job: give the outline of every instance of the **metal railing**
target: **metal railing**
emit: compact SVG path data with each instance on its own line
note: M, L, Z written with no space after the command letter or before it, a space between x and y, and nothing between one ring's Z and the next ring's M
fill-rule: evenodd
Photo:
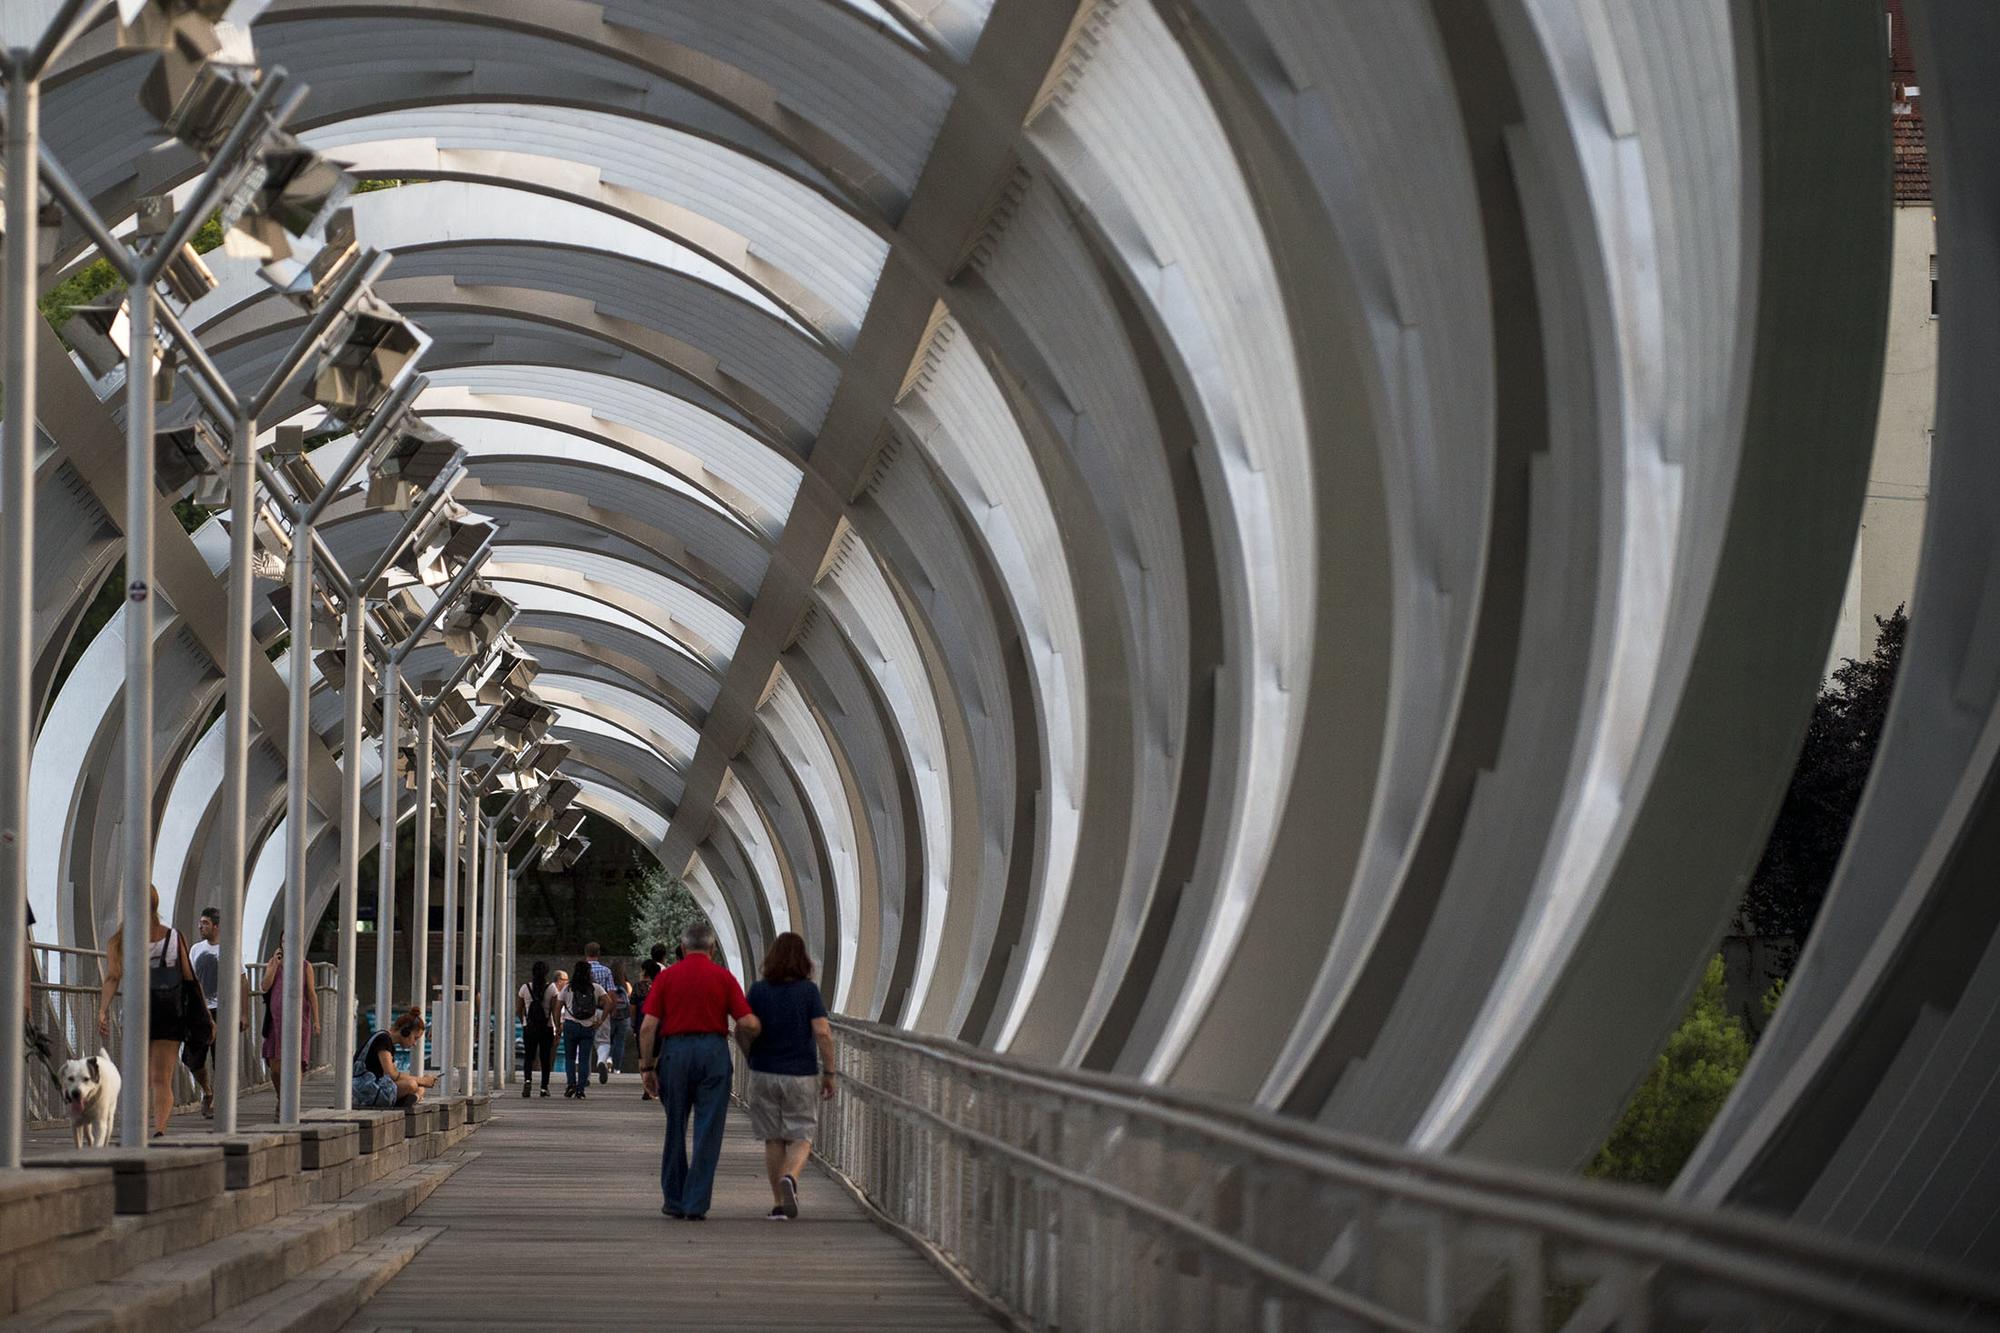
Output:
M1028 1329L1523 1329L1848 1327L1934 1329L1989 1326L2000 1320L2000 1282L1913 1256L1884 1253L1772 1218L1672 1204L1644 1190L1432 1155L1331 1133L1309 1124L1110 1077L1057 1071L872 1024L836 1019L841 1094L822 1110L817 1152L882 1214Z
M26 1123L42 1129L66 1120L60 1090L50 1072L68 1060L107 1051L117 1058L123 1029L122 1006L114 1001L109 1017L109 1035L101 1035L98 1028L104 952L35 942L36 966L30 985L29 1042ZM262 963L246 965L252 982L247 1031L240 1034L237 1050L240 1089L247 1092L270 1086L261 1053L262 1025L266 1003L262 991ZM326 1021L335 1011L335 970L331 964L314 963L323 1031L315 1042L316 1068L323 1068L331 1037ZM174 1085L176 1109L183 1112L199 1106L198 1088L186 1066L176 1064ZM33 1050L37 1033L47 1044L47 1057Z

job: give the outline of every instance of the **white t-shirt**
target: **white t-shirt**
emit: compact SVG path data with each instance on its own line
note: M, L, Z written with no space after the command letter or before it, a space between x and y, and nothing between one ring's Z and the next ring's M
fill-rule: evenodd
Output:
M219 947L212 941L202 940L194 944L189 951L190 963L197 978L203 982L207 1008L212 1012L218 1009L220 984L219 971ZM204 969L203 963L210 958L216 959L208 968ZM211 976L216 978L215 985L208 984Z

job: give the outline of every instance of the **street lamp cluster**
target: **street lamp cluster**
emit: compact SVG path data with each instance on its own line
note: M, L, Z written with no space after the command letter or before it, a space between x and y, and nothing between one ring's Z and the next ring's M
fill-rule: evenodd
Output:
M152 853L152 523L161 495L230 510L221 972L241 971L254 578L282 572L287 594L274 599L291 636L284 939L287 959L305 959L310 663L343 696L339 1001L332 1023L336 1071L353 1058L362 747L379 735L382 789L375 1010L386 1021L391 995L396 814L406 767L414 771L418 855L411 993L424 1002L434 747L446 755L445 958L454 958L459 863L468 866L464 972L490 1043L476 1068L481 1087L506 1061L493 1020L495 975L510 971L498 942L512 937L506 855L525 836L552 867L581 855L575 783L557 774L568 747L545 739L556 712L532 694L536 663L506 631L516 608L479 574L493 550L494 524L451 498L465 467L463 448L415 413L428 337L373 289L389 261L361 243L347 201L355 180L283 128L305 93L280 70L260 68L247 31L223 22L226 0L117 0L120 44L158 53L139 98L164 131L203 158L203 173L182 193L144 198L123 237L107 224L38 136L39 79L68 42L107 13L110 0L65 0L34 49L6 51L5 424L0 440L0 540L12 564L0 578L0 727L15 750L0 760L0 921L24 934L30 618L32 614L35 290L60 224L74 226L124 281L123 289L78 308L62 332L103 399L123 391L127 440L125 774L121 911L127 976L144 976ZM218 283L188 240L209 215L220 218L225 254L255 262L262 281L308 317L292 346L257 387L232 385L183 319ZM330 552L317 525L357 478L362 506L405 517L370 569L351 573ZM216 1127L235 1130L238 989L221 987ZM0 1050L19 1045L25 951L0 949ZM19 1163L22 1102L19 1062L0 1062L0 1167ZM124 987L124 1067L145 1068L148 987ZM448 963L443 991L446 1089L474 1076L473 1042L450 1046L457 994ZM144 1142L146 1079L127 1076L120 1109L125 1141ZM460 660L440 681L413 680L406 664L417 647L440 643ZM296 1069L302 1047L299 1005L283 1006L282 1061ZM284 1079L280 1120L299 1118L300 1080ZM490 725L494 758L476 773L467 760ZM493 791L513 793L500 813L485 818L480 801ZM337 1106L347 1106L349 1081L335 1078Z

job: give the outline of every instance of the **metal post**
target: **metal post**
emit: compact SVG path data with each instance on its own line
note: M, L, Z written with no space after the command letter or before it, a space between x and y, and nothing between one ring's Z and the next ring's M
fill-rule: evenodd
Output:
M346 608L345 730L343 743L342 862L337 977L338 995L332 1049L336 1110L351 1109L352 1083L345 1075L353 1063L356 1007L356 934L360 889L361 761L366 683L363 659L365 654L365 600L358 594L350 598Z
M382 727L376 925L375 1029L386 1030L393 1019L394 930L396 897L396 839L400 791L397 779L399 726L399 664L391 657L382 663L380 680L383 720ZM414 1002L421 1006L421 993ZM422 811L420 790L419 819Z
M420 710L416 731L416 792L413 818L414 856L411 925L411 1003L422 1010L428 1010L428 929L430 890L430 870L433 815L432 798L433 776L433 727L430 712ZM425 1069L427 1035L419 1033L414 1044L411 1058L413 1071L420 1074Z
M312 562L310 532L302 525L293 527L290 569L292 611L287 749L287 852L282 944L281 1006L279 1123L297 1124L301 1107L300 1073L303 1049L303 1011L301 978L308 967L305 934L305 881L307 869L307 755L310 738Z
M147 284L130 290L130 354L127 361L126 622L126 672L124 710L124 873L121 921L123 932L123 1067L135 1075L125 1080L120 1096L121 1144L141 1148L148 1142L147 1078L149 1003L147 960L152 913L150 899L153 698L152 587L154 472L153 292Z
M239 1029L242 1025L243 927L247 857L247 804L250 725L249 700L253 623L253 562L255 535L254 422L240 418L235 425L229 466L231 549L227 598L226 691L224 730L225 802L222 813L224 858L218 968L218 1028L215 1050L216 1125L219 1132L233 1135L237 1127Z
M446 845L443 897L443 934L440 975L441 982L437 1029L442 1096L452 1096L455 1090L454 975L453 962L456 948L461 825L460 800L462 765L458 755L454 754L448 766L446 808L444 825Z
M484 1037L478 1026L479 1008L478 998L479 980L478 966L483 880L483 822L480 807L481 790L475 787L467 803L466 820L468 874L465 884L465 918L462 942L462 973L466 990L466 1006L462 1020L467 1026L467 1038L463 1051L466 1093L477 1091L475 1081L475 1059Z
M513 979L517 974L515 958L516 932L516 912L515 881L509 872L509 853L502 848L498 855L498 873L504 896L503 920L500 931L499 971L502 990L510 997L516 988ZM502 1040L500 1068L502 1087L511 1085L514 1068L511 1035L511 1021L502 1021L509 1038ZM510 1000L506 1007L512 1008Z
M483 914L481 932L479 1003L478 1014L481 1057L480 1092L489 1094L498 1088L497 1059L499 1048L499 1012L496 1000L494 959L498 882L495 876L497 821L487 819L485 826Z
M38 148L39 86L31 71L9 64L5 140L6 219L4 277L5 400L0 447L0 610L0 730L7 751L0 758L0 1051L21 1051L27 985L26 938L26 840L32 736L32 664L36 331ZM0 1060L0 1170L19 1167L25 1094L23 1060Z

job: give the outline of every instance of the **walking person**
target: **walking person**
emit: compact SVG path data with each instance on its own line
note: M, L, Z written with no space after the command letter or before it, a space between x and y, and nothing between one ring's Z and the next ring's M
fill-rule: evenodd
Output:
M656 944L650 957L642 963L640 980L634 985L631 1009L631 1013L635 1015L643 1013L645 1000L654 982L663 969L662 960L667 952L664 944ZM645 1089L642 1079L641 1101L653 1100L653 1094ZM650 1056L649 1052L642 1049L639 1057L642 1062Z
M282 1042L284 1006L290 1002L285 995L283 946L279 944L265 968L263 993L266 1003L262 1037L262 1053L275 1094L280 1092L283 1071ZM299 991L302 1009L300 1064L297 1075L302 1077L311 1065L312 1038L319 1032L320 1019L312 969L308 961L300 970Z
M590 966L586 960L579 960L572 975L574 979L558 994L556 1007L563 1019L563 1047L566 1070L565 1098L583 1099L586 1095L596 1032L608 1020L606 988L593 982Z
M818 1116L818 1102L834 1096L834 1040L821 992L812 978L814 968L803 938L792 931L777 935L763 961L760 979L752 985L746 998L762 1030L748 1051L749 1075L746 1101L752 1128L764 1141L766 1166L774 1202L769 1218L788 1221L798 1216L798 1178L809 1156Z
M585 946L585 958L589 963L589 977L609 995L615 979L610 967L601 960L601 945L593 940ZM600 1084L608 1081L610 1063L609 1052L610 1032L608 1027L600 1027L597 1032L595 1058L593 1064L599 1075Z
M209 1021L210 1038L204 1038L197 1025L189 1031L182 1048L181 1062L189 1068L202 1093L201 1114L212 1119L214 1112L213 1087L210 1071L211 1058L219 1032L218 1012L221 981L219 973L219 909L212 906L203 909L197 923L199 939L188 951L196 981L201 985ZM248 1032L249 986L247 976L239 975L236 982L240 987L239 1031Z
M538 1055L541 1067L541 1096L546 1098L554 1060L555 1030L550 1011L550 1001L556 990L550 983L547 963L539 960L533 964L531 978L519 988L516 998L516 1012L523 1025L523 1098L529 1097Z
M156 886L151 891L151 917L148 927L148 984L150 995L147 1068L148 1106L155 1138L164 1135L173 1107L173 1071L182 1045L190 1033L203 1033L202 1043L212 1045L214 1034L183 936L159 919L159 894ZM101 1037L108 1037L112 1004L124 982L123 925L109 937L97 1026Z
M661 1173L664 1215L700 1221L708 1212L726 1119L731 1066L727 1043L731 1019L739 1042L747 1048L761 1029L736 978L713 959L719 944L713 928L703 922L689 928L682 937L683 959L661 973L648 993L641 1031L641 1067L646 1090L663 1100L667 1121ZM692 1151L687 1141L691 1121L693 1134Z
M632 986L626 975L622 961L615 961L609 966L612 982L608 988L609 1022L599 1030L599 1057L600 1083L607 1083L610 1072L622 1068L626 1042L631 1030L631 1006Z

